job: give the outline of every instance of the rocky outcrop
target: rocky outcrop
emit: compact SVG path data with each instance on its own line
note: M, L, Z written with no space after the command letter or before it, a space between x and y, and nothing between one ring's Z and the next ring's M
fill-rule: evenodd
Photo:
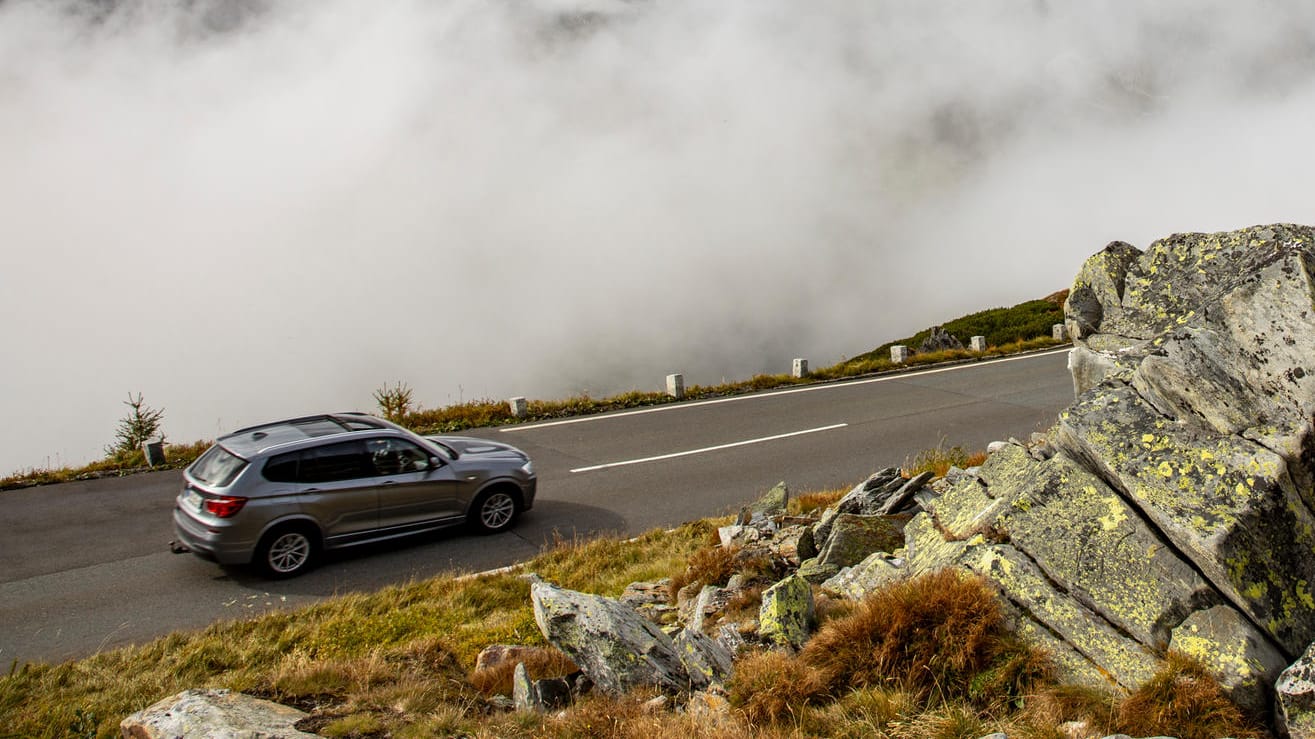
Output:
M1157 242L1144 253L1118 241L1086 261L1066 302L1066 325L1075 342L1070 361L1078 398L1062 415L1042 455L1012 443L995 450L976 478L960 482L907 526L906 571L917 572L955 564L985 575L996 584L1023 631L1052 647L1074 677L1137 686L1167 648L1202 657L1241 704L1263 709L1278 671L1315 639L1315 490L1315 445L1311 428L1315 402L1315 233L1308 227L1276 225L1220 234L1179 234Z
M928 337L920 344L917 350L920 353L927 353L950 350L960 350L964 348L961 341L949 333L941 326L935 326L930 329Z
M283 737L290 739L301 737L314 738L315 734L300 731L293 725L309 715L294 708L223 689L184 690L124 719L119 725L124 739L242 739L248 737Z
M676 615L653 596L662 589L637 587L627 597L678 636L674 643L655 627L588 629L588 638L551 636L544 623L590 621L577 615L541 619L545 635L609 691L643 682L673 692L716 688L734 668L728 658L744 646L794 650L810 637L814 591L856 599L903 577L953 566L970 570L994 584L1008 622L1020 636L1047 649L1066 680L1128 691L1146 683L1172 649L1201 659L1238 703L1259 714L1274 705L1292 737L1315 737L1311 664L1315 629L1315 232L1307 227L1276 225L1220 234L1179 234L1154 243L1144 252L1119 241L1084 263L1066 302L1066 325L1075 342L1069 358L1077 398L1048 433L992 444L985 464L935 480L883 468L815 518L787 516L788 490L782 484L719 531L723 546L761 555L796 570L764 588L756 624L728 623L720 611L745 592L740 583L682 589ZM610 668L590 650L646 667L625 680L602 677ZM578 599L568 613L613 612L612 608ZM640 634L634 641L603 635L611 630ZM536 584L536 616L546 587Z

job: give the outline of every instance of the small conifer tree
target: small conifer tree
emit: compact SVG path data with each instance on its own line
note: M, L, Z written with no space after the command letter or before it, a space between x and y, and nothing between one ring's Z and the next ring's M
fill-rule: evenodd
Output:
M164 409L154 409L144 404L144 396L139 392L135 397L130 392L124 404L130 407L130 413L120 420L115 432L115 444L106 447L106 455L113 458L120 458L140 450L143 444L154 437L163 441L163 435L159 433L164 415Z

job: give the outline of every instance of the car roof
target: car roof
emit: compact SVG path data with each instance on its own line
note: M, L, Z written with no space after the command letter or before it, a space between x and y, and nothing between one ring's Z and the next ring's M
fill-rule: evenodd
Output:
M314 438L355 432L365 430L400 430L398 426L382 419L362 413L349 412L347 413L322 414L275 421L244 428L221 437L218 442L229 451L243 458L249 458L273 447Z

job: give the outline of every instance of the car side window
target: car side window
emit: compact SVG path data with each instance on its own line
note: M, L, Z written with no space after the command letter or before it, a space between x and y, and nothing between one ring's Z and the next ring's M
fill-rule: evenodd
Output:
M429 455L417 446L404 440L393 438L366 439L365 443L376 475L387 476L422 471L429 468Z
M375 474L364 444L357 440L331 444L302 451L299 458L298 481L304 483L320 483L369 477Z
M262 474L268 480L275 482L297 482L297 474L299 453L292 452L274 456L269 459L263 467Z

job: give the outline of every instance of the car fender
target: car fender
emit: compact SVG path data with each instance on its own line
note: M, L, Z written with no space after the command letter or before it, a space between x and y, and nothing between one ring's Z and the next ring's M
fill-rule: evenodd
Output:
M257 542L261 541L272 530L281 526L292 523L302 523L307 525L315 531L321 545L323 544L323 532L317 521L313 518L303 513L290 513L271 521L262 528L257 538Z
M521 484L514 477L506 476L502 476L487 480L481 485L471 497L466 507L466 513L468 514L472 505L483 494L491 488L505 486L514 490L518 505L523 508L525 503L524 498L524 491Z

